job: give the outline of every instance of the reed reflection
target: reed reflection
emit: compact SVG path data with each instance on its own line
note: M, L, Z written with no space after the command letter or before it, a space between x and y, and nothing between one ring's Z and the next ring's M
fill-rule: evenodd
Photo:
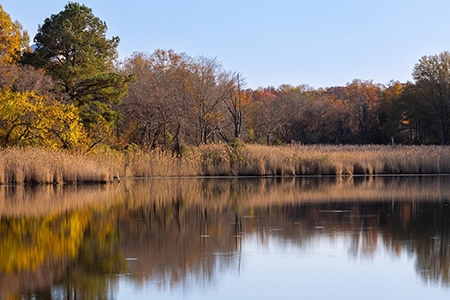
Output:
M301 248L314 243L315 239L322 237L332 239L344 234L350 236L349 255L356 259L373 255L381 247L396 257L405 252L414 254L416 270L425 281L450 287L450 254L448 202L450 198L450 183L448 177L416 177L400 178L363 177L357 178L239 179L192 179L137 181L125 181L118 185L79 187L46 186L33 189L2 187L0 193L0 298L32 298L36 295L49 299L65 298L70 299L105 298L113 296L120 278L124 276L139 286L150 282L165 290L175 286L208 285L219 281L224 271L238 272L247 237L256 235L261 244L270 239Z

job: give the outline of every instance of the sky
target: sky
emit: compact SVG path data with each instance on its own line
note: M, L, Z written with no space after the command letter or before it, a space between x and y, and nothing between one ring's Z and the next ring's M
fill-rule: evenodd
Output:
M178 53L184 53L191 57L202 56L218 59L224 69L242 74L248 88L273 86L278 87L283 84L297 85L306 84L314 88L322 88L345 85L355 79L371 80L375 83L387 84L392 80L403 82L412 81L411 71L421 57L438 54L444 51L450 51L450 0L276 0L136 0L130 1L108 0L83 0L78 2L92 9L93 13L108 25L107 37L119 36L120 42L118 49L120 58L125 59L135 52L152 53L157 49L172 49ZM2 0L0 4L13 20L18 20L29 33L32 41L40 24L48 17L63 10L68 1L54 0Z

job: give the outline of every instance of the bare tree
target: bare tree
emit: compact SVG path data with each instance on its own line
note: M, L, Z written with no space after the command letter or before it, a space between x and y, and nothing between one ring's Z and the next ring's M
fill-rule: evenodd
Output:
M243 129L244 121L244 110L248 103L246 95L242 90L243 82L239 74L229 74L232 78L233 82L233 87L229 92L228 96L222 98L224 104L229 116L229 122L226 122L225 125L220 131L221 136L228 142L230 141L227 132L223 130L231 125L233 132L233 136L235 140L241 138L241 134Z
M195 130L194 135L196 144L205 144L211 141L217 141L216 133L219 133L220 125L225 116L225 109L224 100L232 92L234 87L235 77L232 73L224 71L221 64L215 59L211 59L203 57L192 59L189 65L190 76L187 82L186 90L188 98L186 111L190 115L188 119L191 125Z
M183 93L184 75L186 72L186 59L181 55L177 54L171 50L167 51L163 50L157 50L150 56L140 53L136 53L124 63L124 72L133 73L136 75L136 82L129 85L129 91L128 96L124 99L120 109L124 117L124 121L122 125L122 132L127 139L147 148L153 148L161 146L167 148L173 139L178 137L182 120L181 106L183 102Z

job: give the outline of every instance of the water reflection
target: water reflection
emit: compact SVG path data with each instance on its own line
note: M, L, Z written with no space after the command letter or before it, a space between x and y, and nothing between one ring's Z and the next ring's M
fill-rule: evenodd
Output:
M450 177L361 177L355 178L240 179L184 179L140 181L126 181L116 185L79 187L46 186L29 188L19 187L0 187L0 299L102 299L113 298L124 280L136 287L152 285L163 291L183 287L220 285L223 274L230 273L239 276L248 245L256 241L257 246L264 249L275 243L280 247L291 247L300 251L317 247L317 240L342 241L344 236L347 253L353 260L370 259L382 249L395 259L406 253L414 259L415 272L427 283L448 288L450 284L450 257L449 224Z

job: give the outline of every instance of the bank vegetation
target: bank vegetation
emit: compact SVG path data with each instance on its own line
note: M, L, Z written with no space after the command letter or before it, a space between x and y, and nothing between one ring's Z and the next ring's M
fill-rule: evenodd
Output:
M44 20L33 40L35 44L30 48L28 33L0 7L0 28L6 28L0 35L3 45L0 56L0 184L42 183L76 183L109 182L119 178L201 176L278 176L333 175L342 176L388 174L449 174L450 116L450 53L445 51L439 54L421 57L413 69L414 82L378 84L370 80L356 79L346 85L315 89L307 85L270 87L254 89L245 87L245 78L238 72L225 69L218 60L200 56L191 56L171 50L157 49L150 53L136 53L122 61L117 61L119 37L107 38L105 22L96 17L90 7L71 1L61 11Z
M7 148L0 150L0 184L53 184L106 183L128 178L180 177L207 176L315 176L394 175L450 174L450 148L445 146L390 146L370 145L360 146L302 145L268 146L242 143L230 144L221 143L184 148L182 155L176 153L160 150L146 151L129 149L122 152L108 150L87 154L35 148Z

